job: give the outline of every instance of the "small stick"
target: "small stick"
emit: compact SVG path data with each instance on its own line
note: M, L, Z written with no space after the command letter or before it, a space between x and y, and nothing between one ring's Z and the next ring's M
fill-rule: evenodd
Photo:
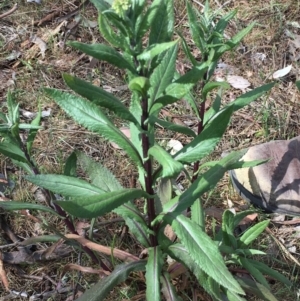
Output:
M1 19L11 14L15 11L16 11L18 7L17 2L10 10L0 15L0 19Z

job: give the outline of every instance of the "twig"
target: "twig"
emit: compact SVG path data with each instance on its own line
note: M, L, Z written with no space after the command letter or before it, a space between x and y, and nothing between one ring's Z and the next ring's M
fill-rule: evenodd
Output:
M17 2L10 10L0 15L0 19L1 19L8 16L9 15L13 13L13 12L17 10L18 6Z

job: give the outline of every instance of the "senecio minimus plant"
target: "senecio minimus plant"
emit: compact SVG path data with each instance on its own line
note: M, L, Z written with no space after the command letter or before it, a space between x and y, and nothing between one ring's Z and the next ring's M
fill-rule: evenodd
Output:
M66 162L64 175L40 174L31 153L33 140L40 127L40 113L31 124L19 124L18 105L14 102L12 93L8 95L8 115L0 114L2 120L0 152L10 158L27 172L27 180L43 188L50 206L20 202L1 202L0 206L8 210L33 209L48 211L61 217L72 234L69 239L76 236L72 217L92 219L92 226L97 218L112 211L123 218L131 234L146 251L147 257L143 259L114 249L109 252L125 262L113 268L99 259L87 244L82 249L104 269L109 270L111 274L89 289L78 300L84 301L103 300L114 287L128 278L131 272L145 272L146 286L146 297L147 301L172 300L182 300L173 284L173 279L189 270L199 283L211 296L213 300L245 300L245 291L250 291L265 300L277 300L270 291L269 284L263 275L264 273L290 286L289 280L263 263L251 259L252 255L265 255L261 251L252 249L248 246L268 226L268 221L259 222L237 238L233 230L250 211L234 214L228 210L224 212L221 230L212 238L205 233L205 219L201 196L215 186L227 170L244 167L254 166L262 162L241 162L244 151L233 152L220 160L201 164L213 150L222 137L234 112L254 101L272 88L273 83L266 84L242 95L227 105L221 103L222 90L229 88L227 82L215 82L211 79L220 57L237 46L254 25L250 25L229 39L224 37L224 30L237 11L220 17L209 8L208 1L200 14L186 1L189 28L194 43L201 53L201 61L196 60L182 34L174 31L174 0L155 0L151 2L144 0L117 0L113 1L91 0L99 12L99 29L107 44L87 44L71 41L69 45L99 60L107 62L125 71L131 95L129 108L122 101L103 89L69 74L63 74L65 84L80 96L55 89L45 89L46 93L70 116L82 126L116 144L124 150L138 171L140 188L124 188L109 170L80 152L73 152ZM160 110L176 102L184 98L189 104L198 120L198 128L196 133L190 128L161 119ZM173 156L156 141L156 123L168 130L187 135L192 140ZM176 60L180 46L193 67L182 76L176 71ZM228 265L240 265L251 273L255 281L236 277L229 272ZM104 114L108 110L130 127L130 138L126 137L114 124L113 119ZM183 192L174 189L174 181L182 171L191 185ZM89 177L90 183L75 176L78 162ZM206 98L212 90L217 90L211 108L205 112ZM30 130L26 143L20 140L19 129ZM165 233L165 228L170 226L177 239L170 240ZM144 212L137 207L133 201L138 198L145 201ZM197 96L192 92L195 85L202 90ZM55 193L64 196L63 200L55 199ZM91 227L89 239L93 240Z

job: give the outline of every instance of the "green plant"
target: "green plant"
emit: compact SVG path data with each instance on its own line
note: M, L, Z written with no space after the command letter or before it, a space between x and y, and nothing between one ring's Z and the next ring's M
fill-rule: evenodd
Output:
M126 153L138 170L140 188L124 188L106 168L79 152L72 153L65 163L64 175L40 174L31 154L32 144L39 127L40 115L29 125L19 124L18 106L10 93L8 97L8 115L0 114L4 123L1 128L1 134L4 139L0 145L0 152L9 157L29 174L25 179L43 188L50 207L19 202L1 202L0 206L8 210L33 209L49 211L62 217L71 234L63 235L67 239L77 238L77 234L70 216L94 220L98 217L113 211L124 219L131 233L147 251L147 259L142 260L124 251L102 247L102 251L128 262L115 267L111 274L82 295L78 300L103 300L110 290L126 279L131 272L146 271L146 300L161 300L161 291L166 300L181 300L170 280L186 268L192 272L202 287L216 300L223 300L225 294L229 300L244 300L245 290L252 288L252 292L266 300L276 300L269 290L269 285L262 274L268 274L288 285L289 281L277 272L248 257L263 253L248 246L267 226L267 220L259 223L248 230L240 237L236 238L233 231L248 211L235 215L229 211L225 211L221 230L213 240L205 233L205 220L201 196L216 185L228 169L253 166L264 162L241 162L244 151L234 152L218 161L209 162L201 165L201 161L211 153L224 134L233 113L269 91L274 84L270 83L242 95L228 105L221 104L222 89L230 88L227 83L210 81L219 59L225 52L233 49L254 26L250 25L230 39L224 39L224 31L228 23L235 15L236 10L218 20L206 4L203 14L197 13L187 1L186 5L192 38L201 53L201 63L195 60L181 32L176 34L181 38L174 40L174 13L172 0L154 0L148 7L145 0L114 0L112 7L105 0L92 0L99 12L99 27L102 35L111 46L104 44L89 45L71 41L69 45L89 55L126 71L128 84L132 94L129 109L113 95L87 82L68 74L63 75L66 84L81 97L55 89L44 90L67 114L84 127L119 145ZM188 128L161 119L159 114L161 109L183 98L187 100L199 120L197 133ZM173 156L157 143L155 127L156 123L169 130L190 136L192 140ZM193 68L182 76L178 74L175 67L180 43ZM254 276L258 283L235 278L226 267L230 264L241 265ZM104 113L103 107L130 125L130 139L125 136ZM173 180L183 171L191 184L182 194L173 188ZM84 251L105 270L111 269L91 251L99 249L85 244ZM205 105L208 94L218 88L212 107L205 113ZM92 183L76 177L76 170L78 161ZM178 237L175 242L170 240L164 232L169 224ZM26 143L22 142L19 135L23 128L30 129ZM143 213L134 203L137 198L145 199L145 208ZM192 90L196 84L200 85L201 93L196 98ZM166 257L170 257L177 262L168 267ZM61 194L66 199L57 201L53 193ZM92 239L92 226L88 238Z

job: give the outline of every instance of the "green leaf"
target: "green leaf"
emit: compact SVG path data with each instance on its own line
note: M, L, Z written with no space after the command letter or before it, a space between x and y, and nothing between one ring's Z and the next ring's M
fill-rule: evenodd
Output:
M216 88L220 88L229 89L230 87L230 85L226 82L210 82L206 83L202 90L202 95L203 99L206 99L208 93L214 89Z
M225 52L232 49L238 45L239 45L242 39L251 31L255 24L255 22L252 23L244 29L242 30L230 40L225 43L226 44L218 48L217 49L214 55L213 61L217 61Z
M186 3L186 4L189 22L189 27L193 40L195 44L199 49L203 56L205 54L207 45L206 44L205 38L205 34L201 27L200 27L198 23L197 16L194 11L191 5L187 0Z
M195 201L191 207L191 220L200 226L203 231L205 230L205 212L202 203L202 201L199 197L199 199Z
M17 161L25 163L29 163L28 162L24 153L20 148L19 146L12 142L5 141L1 141L3 142L0 142L0 153L1 153L5 156Z
M140 93L143 97L146 97L148 89L149 89L150 85L149 79L145 77L140 76L134 78L130 81L128 86L131 91L135 91Z
M240 286L228 270L220 253L217 247L207 234L195 223L183 215L179 215L175 217L170 214L166 217L172 225L173 229L187 249L191 257L200 268L218 283L228 289L239 294L244 294L244 293Z
M139 210L137 209L135 205L130 202L128 202L117 208L112 211L123 217L130 231L143 246L148 247L151 245L148 233L149 233L149 229L146 223L145 219L141 214Z
M255 261L257 260L247 259L249 263L261 272L268 275L273 278L279 281L288 286L289 286L293 285L291 284L293 283L284 276L278 272L269 267L265 264L261 262Z
M127 69L133 73L136 73L135 69L131 64L130 62L125 59L122 55L113 48L107 45L101 44L93 44L89 45L82 43L74 41L72 42L68 42L68 46L69 45L101 61L105 61L121 69Z
M228 289L239 294L244 294L244 293L240 286L228 270L224 262L223 258L219 252L218 248L207 234L203 232L199 225L198 225L183 215L179 215L175 217L170 214L167 218L181 241L187 249L191 257L195 262L206 274L214 279L218 283Z
M211 119L220 111L221 103L221 97L218 92L218 94L216 96L214 101L212 105L207 112L205 112L203 123L205 125Z
M1 201L0 204L0 208L1 208L8 211L22 210L26 209L31 210L36 210L41 211L48 212L59 217L60 217L60 215L50 208L42 205L25 202L13 201Z
M240 161L235 163L232 167L232 169L245 168L250 167L254 167L265 163L269 161L270 160L254 160L252 161Z
M255 210L246 210L235 214L234 217L234 218L233 222L231 226L232 226L231 231L235 231L234 230L245 217L249 215L258 212Z
M182 33L177 31L176 33L178 34L181 39L182 45L183 50L188 59L190 60L193 66L199 65L197 61L192 54L186 41Z
M74 198L83 198L103 194L104 192L103 190L91 184L86 181L72 176L68 176L56 174L40 174L42 175L26 176L25 179L39 186L61 195Z
M265 220L265 221L260 222L250 228L240 237L238 246L243 248L251 243L266 229L270 221L269 220Z
M137 57L138 60L143 60L147 61L151 60L157 56L170 48L171 48L177 44L179 40L177 38L177 40L169 42L167 42L151 45L147 48L140 54Z
M81 98L68 93L62 92L58 90L52 89L45 89L46 93L54 99L65 111L71 117L80 124L84 126L93 132L97 132L104 137L117 144L123 149L124 149L129 156L133 161L135 163L142 167L143 165L141 158L138 153L135 147L125 135L117 128L114 125L95 104L87 102Z
M72 152L70 156L67 158L64 169L64 175L67 176L76 177L77 160L77 156L75 152Z
M153 224L154 224L161 220L164 216L166 214L170 212L174 215L176 214L180 214L189 207L204 193L213 188L222 177L227 170L231 169L232 164L233 164L237 161L244 155L246 151L241 151L237 152L233 152L219 161L211 168L200 176L184 193L174 198L165 205L162 213L154 220Z
M299 92L300 90L300 81L296 81L295 83L297 88L298 88Z
M134 262L118 265L110 275L104 278L90 289L86 291L76 301L94 301L105 300L105 297L119 284L125 281L132 272L141 271L145 271L146 262L142 260L140 261Z
M112 94L107 92L99 87L95 86L90 83L75 77L68 74L63 74L64 81L72 90L91 101L95 104L108 109L114 113L119 117L126 120L130 121L138 125L138 122L135 117L131 114L125 105L117 98Z
M187 249L186 246L177 243L170 246L166 251L170 256L180 262L189 270L194 274L197 279L199 284L205 289L205 291L215 298L215 300L222 301L220 291L220 286L210 277L201 269L199 267L190 255L190 254Z
M248 270L251 274L256 280L267 288L270 289L270 287L267 281L261 272L252 264L251 264L249 260L243 257L239 257L238 260L243 267Z
M229 41L234 47L240 44L241 40L251 31L256 24L256 22L252 22L252 23L242 30L240 31Z
M161 178L158 184L157 189L157 195L159 199L157 203L156 204L156 208L157 212L161 213L164 204L171 200L172 196L172 192L173 192L171 180L168 178Z
M237 241L234 235L234 231L235 227L234 222L234 214L229 210L225 210L222 217L222 225L223 237L223 241L226 245L234 248L235 250L237 247Z
M163 265L163 256L162 252L158 246L155 247L149 248L148 249L148 258L146 266L146 296L147 300L153 300L157 301L161 300L160 295L160 278Z
M99 13L98 21L99 27L100 32L104 39L113 46L121 49L124 51L130 49L130 45L128 44L127 40L123 38L119 33L119 35L115 33L111 25L110 25L108 17L104 14L103 13Z
M204 77L206 71L207 71L209 65L207 62L203 63L199 66L193 67L193 69L188 72L172 83L166 88L166 95L174 97L177 100L185 96L190 90L198 81Z
M181 297L178 296L176 290L171 281L168 273L164 272L162 276L161 275L160 280L162 284L162 292L166 300L171 301L183 301Z
M158 161L162 166L162 172L161 177L175 177L180 173L183 168L183 165L172 158L172 156L165 150L160 146L156 144L149 149L148 154L149 155L154 157L154 159Z
M236 279L245 291L246 293L253 294L260 298L261 300L270 301L278 301L274 295L264 286L259 283L256 282L251 279L244 277L238 277Z
M267 92L271 90L271 88L276 84L274 83L269 83L254 89L250 91L243 94L234 101L230 103L227 107L229 106L233 106L233 108L234 112L240 109L249 104L253 101L257 99Z
M237 13L237 9L235 9L233 10L219 20L214 29L214 31L218 32L219 34L223 34L229 22Z
M167 51L159 65L156 67L150 77L150 85L151 87L149 91L150 98L150 102L149 105L151 106L154 101L159 97L160 97L165 90L167 86L171 83L174 77L174 74L176 70L175 66L178 49L177 43Z
M79 198L75 198L70 201L56 201L59 205L69 213L77 217L84 218L92 218L96 217L101 216L115 209L125 203L131 200L142 197L150 197L147 193L142 190L138 189L123 189L118 191L108 192L93 196L88 196Z
M80 165L83 170L87 175L91 181L93 185L94 185L106 192L119 190L123 188L122 186L112 173L100 163L95 161L87 156L82 152L76 151L77 158Z
M99 12L105 11L106 10L110 8L112 6L110 5L112 1L108 0L89 0L92 2Z
M189 136L196 137L196 133L191 129L187 127L180 125L174 124L174 123L163 120L160 119L152 115L152 116L149 117L149 123L153 125L156 123L168 130L184 134Z
M225 300L232 301L247 301L246 299L234 293L229 290L226 290L226 295L228 299ZM224 301L224 298L223 299Z
M139 41L141 41L140 40L150 28L155 18L157 11L160 6L161 2L160 0L154 0L149 7L144 15L139 23L137 24L136 25L136 40Z
M209 122L201 133L191 142L186 145L179 151L175 155L174 159L175 159L183 163L192 163L200 160L212 152L217 144L221 139L223 135L227 128L231 116L233 112L233 109L229 107L228 110L224 110Z
M167 42L171 40L173 35L174 21L174 5L173 0L164 1L158 0L154 0L153 5L157 5L160 6L156 9L156 13L150 27L151 28L148 45L152 45L158 43Z

